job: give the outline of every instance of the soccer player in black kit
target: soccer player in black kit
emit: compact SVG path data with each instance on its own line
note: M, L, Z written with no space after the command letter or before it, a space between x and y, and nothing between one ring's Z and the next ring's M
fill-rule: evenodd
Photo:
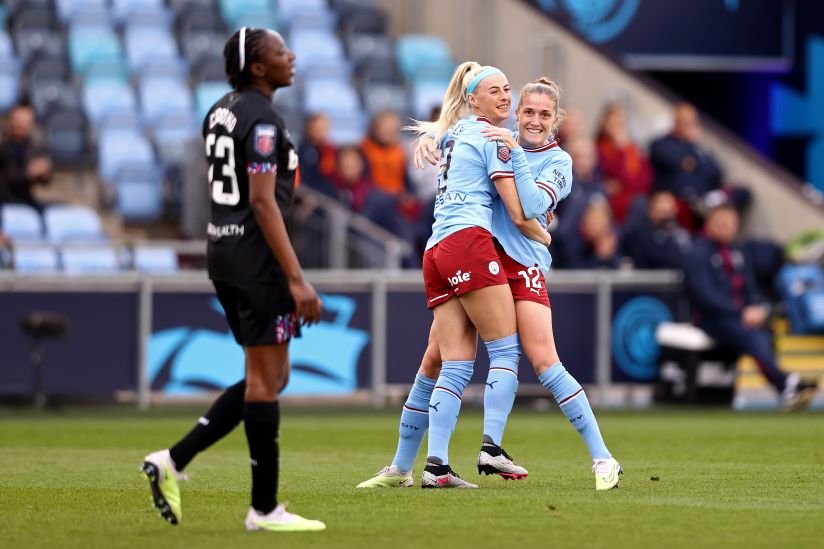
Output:
M181 502L177 481L186 465L200 452L225 436L243 420L252 464L252 502L245 521L246 530L297 531L324 530L325 524L290 513L277 503L279 406L278 395L289 381L288 341L300 335L301 326L318 322L322 304L315 290L305 279L287 232L296 176L297 154L282 120L273 107L272 98L276 88L292 85L295 57L278 33L263 29L242 28L232 35L224 49L227 77L233 89L213 106L202 125L208 168L208 191L211 197L211 220L208 226L208 270L234 336L245 352L245 380L228 388L186 436L170 448L146 455L142 469L149 481L155 506L169 523L177 524L181 518Z

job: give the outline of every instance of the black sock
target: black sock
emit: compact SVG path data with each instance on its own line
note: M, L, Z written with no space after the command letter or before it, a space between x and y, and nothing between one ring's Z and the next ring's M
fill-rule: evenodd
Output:
M245 380L227 388L215 401L205 415L200 418L196 426L182 439L170 448L170 455L178 471L182 471L198 453L206 449L232 431L243 420L243 409L245 390Z
M279 402L245 402L244 407L244 423L249 449L252 466L252 507L257 511L263 514L267 514L276 508L277 501L278 460L279 454L278 448L279 410Z

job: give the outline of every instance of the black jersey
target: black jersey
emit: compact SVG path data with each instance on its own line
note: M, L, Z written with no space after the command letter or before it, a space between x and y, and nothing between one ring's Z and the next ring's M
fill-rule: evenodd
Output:
M290 216L298 157L282 120L267 97L256 91L233 91L221 98L208 113L203 125L208 171L209 190L211 198L211 220L208 226L208 249L207 254L209 277L214 280L242 282L271 282L282 275L282 271L257 222L249 201L249 173L274 173L276 178L275 195L277 204L288 229L290 225Z

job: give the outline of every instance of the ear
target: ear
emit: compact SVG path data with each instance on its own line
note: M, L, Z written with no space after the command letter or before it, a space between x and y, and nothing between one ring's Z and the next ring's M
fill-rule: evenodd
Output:
M265 69L263 64L259 62L253 62L250 67L249 71L252 76L256 78L262 78L265 73Z
M467 101L471 107L478 107L477 100L474 94L469 94L467 97Z

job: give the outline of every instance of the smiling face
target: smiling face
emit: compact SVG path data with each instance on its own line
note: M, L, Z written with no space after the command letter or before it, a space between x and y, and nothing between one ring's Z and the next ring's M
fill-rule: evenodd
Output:
M545 145L551 137L557 118L557 106L555 101L547 95L539 93L532 93L522 97L516 113L519 137L519 142L529 148L536 148Z
M505 75L499 73L488 76L478 83L473 93L468 95L468 100L474 114L486 117L495 125L499 125L509 117L511 102L511 88Z

